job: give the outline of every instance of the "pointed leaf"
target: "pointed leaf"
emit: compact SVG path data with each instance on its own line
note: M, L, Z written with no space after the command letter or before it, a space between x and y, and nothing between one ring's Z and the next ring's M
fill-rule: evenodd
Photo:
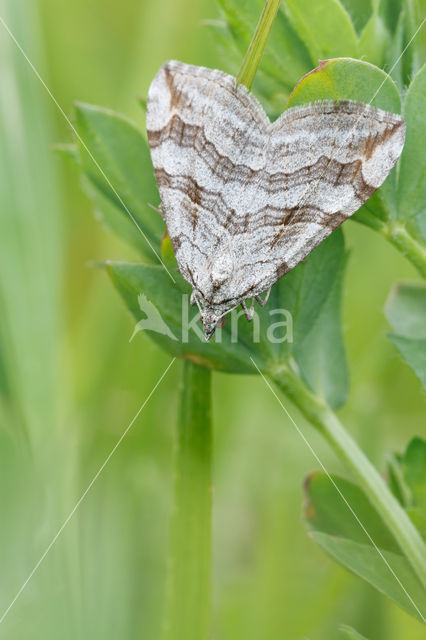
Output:
M159 252L161 236L164 228L160 215L149 207L149 204L157 206L160 202L147 143L135 125L122 116L105 109L80 103L76 108L76 128L84 144L78 143L83 170L94 187L126 218L130 218L131 222L139 229L141 250L150 259L155 259L155 252Z
M381 67L384 63L390 42L390 37L382 17L375 11L365 26L360 36L358 44L358 57L371 63Z
M311 536L320 547L330 556L348 569L368 582L391 599L403 609L414 617L422 621L426 616L426 596L425 591L407 561L403 556L384 550L380 550L380 555L374 547L344 539L337 538L320 532L311 532Z
M342 332L341 312L342 292L342 285L345 263L343 255L335 280L330 290L326 301L316 321L312 323L310 329L295 345L295 356L300 368L302 377L310 388L326 401L331 408L335 409L341 407L347 399L349 382L345 351Z
M426 284L419 282L411 282L407 281L396 284L392 289L385 306L385 314L394 331L400 335L410 338L426 338Z
M358 60L347 58L338 58L323 61L316 69L300 80L290 97L288 106L290 107L319 100L341 100L350 99L360 101L391 112L399 113L401 109L400 97L396 85L386 73L372 64Z
M373 3L377 0L341 0L341 3L350 17L353 24L358 34L360 34L371 17L373 10Z
M401 283L392 290L385 307L385 314L395 333L388 336L401 353L406 361L416 374L422 383L423 387L426 388L426 285L422 283Z
M305 495L304 516L306 525L310 530L322 532L340 538L348 539L361 544L372 544L370 538L381 548L395 552L399 552L399 548L395 540L373 507L363 491L356 485L349 481L334 475L329 478L324 472L315 472L310 474L305 482ZM350 512L350 507L354 510L358 519Z
M426 128L426 63L413 79L407 93L404 105L404 116L406 123L406 139L404 149L401 157L398 187L398 214L401 219L406 219L419 214L424 210L426 198L426 147L424 143L424 132Z
M396 454L393 455L388 466L391 486L394 493L407 512L414 524L426 541L426 441L415 436L410 442L403 456Z
M332 480L324 473L318 472L310 475L305 485L306 501L304 507L304 516L311 536L326 553L356 574L366 580L412 615L421 619L418 608L422 615L426 615L426 604L425 591L413 571L409 563L401 553L394 538L362 490L353 483L333 475ZM350 508L356 513L357 518L351 513Z
M313 65L317 64L319 60L340 56L357 57L357 39L355 29L347 12L338 0L318 0L314 3L309 0L285 0L284 9L295 29L309 50Z
M402 460L402 466L405 480L411 492L412 496L413 506L417 506L421 508L426 512L426 440L418 437L412 439L409 444Z
M314 391L322 395L331 407L339 406L344 402L347 392L347 376L344 349L340 326L340 309L341 299L340 282L344 268L345 252L342 230L338 229L315 249L306 260L285 276L274 286L268 306L271 314L276 310L275 322L286 321L284 316L279 317L279 310L286 310L290 315L292 330L292 339L275 345L276 351L272 356L277 362L284 361L291 356L296 360L306 384Z
M192 360L207 367L229 372L246 373L255 373L249 356L253 354L259 366L265 368L266 364L261 351L257 352L256 344L246 345L241 341L232 341L229 327L222 330L217 330L214 337L207 343L204 339L198 318L199 312L189 305L190 287L176 274L178 284L174 285L165 271L161 266L121 263L108 263L107 269L111 279L137 323L133 335L143 330L159 345L173 355Z
M392 334L387 335L403 356L408 365L411 367L421 382L424 389L426 389L426 339L412 339Z

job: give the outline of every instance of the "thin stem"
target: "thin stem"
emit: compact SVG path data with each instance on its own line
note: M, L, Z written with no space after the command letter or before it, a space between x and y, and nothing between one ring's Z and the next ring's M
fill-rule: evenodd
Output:
M168 595L165 620L165 632L164 637L168 640L207 640L209 636L211 603L211 544L212 476L211 373L204 367L185 360L183 367L180 418L178 428L175 474L174 501L174 508L172 517Z
M412 235L404 224L399 223L382 219L364 207L357 214L355 220L377 231L392 244L397 248L399 252L409 260L417 270L423 278L426 278L426 246L420 242Z
M258 67L272 26L280 4L280 0L267 0L245 57L242 64L241 68L237 77L237 84L243 84L250 90Z
M288 365L280 367L271 377L275 383L294 403L315 427L324 435L339 457L355 475L359 484L395 538L417 576L426 589L426 547L419 533L404 510L395 498L378 472L347 432L331 409L310 391L306 387L300 379Z
M382 228L380 232L386 238L412 263L423 278L426 278L426 247L415 239L410 233L404 225L398 224L393 224L389 223Z

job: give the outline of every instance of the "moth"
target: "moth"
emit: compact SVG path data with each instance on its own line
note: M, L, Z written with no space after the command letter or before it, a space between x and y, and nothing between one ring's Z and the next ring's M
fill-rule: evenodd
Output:
M385 180L401 154L405 136L405 124L400 116L354 101L327 101L290 108L272 123L257 99L232 76L220 71L169 60L161 67L150 86L147 107L147 131L152 160L161 198L161 209L182 275L192 287L191 303L198 303L206 339L210 338L227 313L241 304L249 320L253 317L255 300L264 305L272 285L304 259L315 247L359 208ZM250 309L245 301L252 298Z

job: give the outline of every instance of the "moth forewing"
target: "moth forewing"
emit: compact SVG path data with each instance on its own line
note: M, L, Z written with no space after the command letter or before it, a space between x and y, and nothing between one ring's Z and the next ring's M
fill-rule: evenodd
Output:
M193 288L200 305L206 338L211 336L216 325L226 313L249 298L258 296L299 263L326 237L360 207L383 182L397 161L404 145L405 127L401 116L355 101L328 101L290 108L272 124L255 97L233 77L220 71L169 60L161 67L150 87L147 108L148 137L165 220L181 272Z

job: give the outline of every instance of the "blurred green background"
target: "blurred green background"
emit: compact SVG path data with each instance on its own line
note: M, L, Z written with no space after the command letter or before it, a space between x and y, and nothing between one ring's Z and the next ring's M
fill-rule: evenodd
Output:
M0 25L0 562L0 616L4 612L171 359L141 334L129 344L133 324L103 271L91 267L91 261L137 257L99 225L80 187L77 172L50 151L52 143L73 139L69 127L4 27ZM337 640L339 623L351 624L372 640L419 640L425 636L423 627L369 587L334 564L308 538L301 519L303 477L318 465L261 378L214 374L214 637L221 640L282 639ZM78 638L158 639L163 605L175 425L180 363L176 362L32 579L0 625L1 639ZM214 0L89 0L0 0L0 13L66 113L71 114L74 99L123 111L143 127L143 114L136 97L146 95L151 78L167 58L228 69L203 21L219 15ZM413 268L396 251L368 229L349 221L344 227L347 244L351 250L345 290L344 325L352 382L350 398L340 417L376 465L383 469L387 451L402 450L412 435L424 433L424 399L418 382L386 337L387 326L382 309L390 288L398 278L417 278ZM322 440L293 408L293 415L329 471L343 471Z

